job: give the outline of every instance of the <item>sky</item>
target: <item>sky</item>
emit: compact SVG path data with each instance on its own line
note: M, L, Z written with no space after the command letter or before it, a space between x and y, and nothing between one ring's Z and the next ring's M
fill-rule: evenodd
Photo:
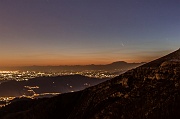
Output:
M82 65L89 64L107 64L115 61L138 62L148 62L176 50L180 47L180 0L0 0L0 66L19 66L42 65L71 65L78 64Z

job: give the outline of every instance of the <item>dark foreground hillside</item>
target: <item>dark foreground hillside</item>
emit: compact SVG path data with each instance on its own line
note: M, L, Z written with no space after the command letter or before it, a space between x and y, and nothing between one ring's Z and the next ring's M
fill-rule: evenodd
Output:
M180 50L178 50L166 56L129 71L113 79L107 81L79 92L65 94L61 95L48 99L34 100L23 102L16 102L1 109L0 112L1 118L8 119L179 119L180 117L180 54Z
M73 92L75 93L70 93L64 94L50 98L45 98L33 100L27 100L17 101L5 107L0 110L0 119L64 119L68 118L70 114L79 100L81 96L81 92Z

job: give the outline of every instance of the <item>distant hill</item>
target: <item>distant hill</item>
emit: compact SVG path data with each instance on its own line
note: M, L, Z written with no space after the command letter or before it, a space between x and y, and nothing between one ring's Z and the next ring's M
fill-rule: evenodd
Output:
M57 72L66 70L71 71L75 71L92 70L105 70L110 71L108 70L118 69L127 70L141 65L145 63L141 62L143 63L129 63L122 61L116 61L118 62L114 62L110 64L102 65L93 65L95 64L87 65L71 65L55 66L32 66L16 67L0 67L0 70L13 70L30 71L36 71L53 72Z
M66 76L48 77L40 77L28 80L29 81L10 81L4 82L0 84L0 97L7 96L17 96L28 95L30 96L34 94L34 92L38 94L47 93L65 93L73 91L78 91L87 88L87 87L95 85L104 81L108 79L104 79L90 78L85 76L79 75L64 75ZM35 87L36 85L38 88L31 89L34 91L27 91L30 90L28 87Z
M20 101L12 103L9 105L0 109L0 118L5 119L179 119L180 117L180 53L180 49L168 55L143 65L134 69L130 70L123 74L110 80L104 82L77 92L71 93L62 94L51 98L46 98L39 100L32 100L24 102Z

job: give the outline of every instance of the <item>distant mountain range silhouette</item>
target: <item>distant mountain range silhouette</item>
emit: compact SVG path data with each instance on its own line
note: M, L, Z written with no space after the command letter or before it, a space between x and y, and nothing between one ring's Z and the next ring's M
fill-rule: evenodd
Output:
M95 64L87 65L70 65L54 66L30 66L14 67L0 67L0 70L13 70L30 71L39 71L50 72L54 71L52 72L57 72L65 70L74 71L91 70L108 70L106 71L110 70L117 69L127 70L141 65L145 63L144 62L138 63L129 63L122 61L116 61L118 62L114 62L110 64L100 65L93 65Z
M29 100L19 101L12 103L4 108L0 109L0 117L3 119L179 119L180 117L180 53L180 49L172 53L163 57L148 63L134 69L132 69L121 75L112 79L99 84L74 93L68 93L60 95L50 98L46 98L34 100Z

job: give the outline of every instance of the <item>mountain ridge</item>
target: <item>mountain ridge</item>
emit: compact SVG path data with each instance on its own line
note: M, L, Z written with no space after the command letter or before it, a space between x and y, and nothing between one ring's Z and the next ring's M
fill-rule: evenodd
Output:
M37 112L32 113L28 112L22 112L18 113L18 117L22 118L29 116L23 119L33 119L33 117L38 117L35 119L39 119L45 115L46 115L47 119L56 114L59 118L61 117L71 119L94 119L98 118L117 119L172 119L179 119L180 115L179 113L180 109L180 64L179 60L180 54L180 49L163 57L150 62L134 69L132 69L119 76L112 79L91 87L85 89L76 93L68 93L69 96L74 96L77 98L71 100L67 97L70 103L66 102L65 104L72 104L72 108L68 107L63 109L71 109L65 117L62 112L53 113L50 109L48 113L42 113L42 115ZM42 105L39 107L35 107L36 110L41 109L45 103L45 102L41 102ZM10 114L9 117L3 119L13 119L14 115ZM63 102L61 99L61 104L57 103L56 107L61 107ZM57 111L55 107L51 104L51 110L55 110ZM60 95L56 97L64 96L66 100L66 95ZM47 100L46 103L52 102ZM35 109L31 108L30 110L32 111Z
M101 91L101 93L106 94L106 96L108 91L110 96L112 94L113 95L117 95L117 97L120 95L124 95L124 96L126 100L128 95L120 93L123 89L125 93L126 92L129 92L134 89L135 85L134 87L135 82L143 81L144 83L144 79L146 81L152 80L151 81L155 80L159 80L159 81L170 77L165 77L164 79L163 75L158 75L156 76L157 69L156 68L154 69L153 67L159 67L164 61L176 58L180 59L179 58L180 54L180 50L178 50L174 52L167 55L163 57L146 64L131 70L130 70L123 74L115 78L110 80L103 83L99 84L99 87L101 88L96 87L95 91L88 96L86 97L93 97L93 99L89 102L93 102L93 100L98 100L99 94L98 92L96 96L95 94L94 96L95 92ZM88 104L92 107L88 107L87 109L92 109L86 111L80 110L84 108L80 108L78 104L78 109L75 109L75 113L74 111L69 118L69 119L88 118L90 115L88 115L88 112L90 112L98 108L93 109L92 106L92 104ZM107 86L111 86L110 90L114 89L112 90L114 91L109 91L105 90L103 93L103 88L107 88ZM174 73L173 72L172 70L176 68L172 67L167 67L172 69L170 73ZM149 69L151 72L152 70L154 74L148 74ZM118 87L121 87L121 91L120 91L117 89L116 89L118 84ZM178 76L173 80L177 80L179 78L179 74L177 74ZM139 75L138 76L139 69L142 73ZM179 65L178 63L177 68L179 71ZM104 99L100 97L100 101ZM81 116L83 115L87 115L85 117ZM140 76L143 74L144 77ZM160 74L162 73L160 69ZM137 83L136 85L141 85ZM155 64L156 65L151 65L151 64ZM83 101L81 102L85 102L87 101ZM106 98L109 97L108 95ZM103 85L101 86L100 86L101 84ZM126 101L123 102L126 103ZM82 106L82 107L85 105L85 104ZM96 102L95 102L94 103L98 103ZM80 109L79 111L77 110ZM101 116L104 118L102 115ZM152 83L151 85L153 85ZM116 88L114 88L115 86ZM82 103L80 104L82 105ZM94 104L96 105L98 104ZM94 114L90 114L92 115ZM96 118L95 116L94 118ZM118 118L120 118L119 116ZM138 118L140 118L139 116ZM145 116L144 118L146 118ZM142 84L143 86L143 83ZM119 91L116 91L117 90ZM115 91L115 94L114 93ZM82 113L83 112L85 113ZM81 115L78 115L79 114Z
M0 67L1 70L15 70L28 71L26 70L31 71L52 71L50 72L54 71L57 72L55 71L70 70L76 71L85 70L110 70L118 68L124 69L126 70L140 65L144 64L144 62L138 63L128 63L124 61L115 61L117 62L113 62L109 64L99 65L92 64L90 65L68 65L52 66L28 66L12 67Z

